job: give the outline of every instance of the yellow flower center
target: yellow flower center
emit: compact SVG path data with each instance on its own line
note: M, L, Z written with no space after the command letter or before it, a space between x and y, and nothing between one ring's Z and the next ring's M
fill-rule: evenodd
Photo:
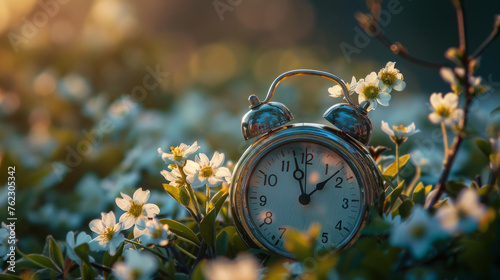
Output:
M407 131L407 127L404 127L401 123L399 126L393 125L393 130L402 132L402 136L404 136L405 135Z
M439 105L436 109L436 113L443 118L447 118L451 115L451 111L450 108L443 105Z
M393 86L397 79L396 74L397 73L391 72L383 72L381 75L380 79L383 83L384 84L388 86Z
M172 147L170 148L172 153L174 156L174 160L176 161L180 161L182 159L183 153L183 149L181 149L177 146L176 148Z
M200 173L202 177L207 178L213 175L214 172L212 167L210 166L206 166L201 169Z
M417 224L411 228L411 233L413 237L417 239L421 238L425 235L426 231L426 230L425 226L421 224Z
M363 89L363 93L368 100L372 100L376 99L380 91L380 89L378 86L368 85L370 86L367 86Z
M105 228L101 233L101 235L105 238L103 238L106 243L110 241L112 238L115 232L113 228Z
M137 218L143 215L143 206L142 202L141 204L134 202L132 202L132 204L129 210L128 211L129 214L135 218Z

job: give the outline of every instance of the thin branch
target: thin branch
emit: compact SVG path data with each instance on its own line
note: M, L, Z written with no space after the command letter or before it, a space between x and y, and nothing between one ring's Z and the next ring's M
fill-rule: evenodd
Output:
M464 65L464 88L465 100L463 116L459 124L459 132L455 138L453 147L449 152L443 171L436 186L437 192L427 209L431 209L438 202L446 187L446 183L447 181L457 154L466 136L464 132L467 124L468 118L469 108L473 98L469 83L469 66L470 60L467 54L467 45L465 25L465 16L461 5L460 0L452 0L455 5L457 12L457 21L459 26L460 48L463 52L462 59L462 65Z
M488 37L478 48L472 55L472 58L476 58L480 56L487 47L493 42L496 37L498 37L498 31L495 27L494 29L490 34Z
M359 24L364 30L367 34L371 36L375 36L381 43L389 49L395 54L412 63L421 66L431 68L437 68L448 67L447 64L431 62L425 61L415 57L411 56L408 51L401 43L392 41L384 35L382 30L379 28L378 15L374 14L367 16L363 14L359 13L357 17Z
M101 265L93 262L90 262L91 266L102 271L104 271L110 273L112 272L112 269L106 266Z

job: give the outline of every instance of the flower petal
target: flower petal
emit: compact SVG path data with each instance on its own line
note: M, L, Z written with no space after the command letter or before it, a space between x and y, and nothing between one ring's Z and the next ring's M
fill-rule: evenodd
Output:
M224 161L224 155L223 153L219 153L216 151L213 156L211 162L211 164L214 169L219 167Z
M382 123L381 127L382 131L389 135L389 136L393 136L395 135L393 130L391 129L390 128L387 122L382 121L381 123Z
M90 229L94 232L100 234L103 229L104 229L104 225L102 221L103 220L97 219L93 219L89 224Z
M448 93L444 96L443 101L446 105L446 106L452 108L450 109L454 109L458 107L458 97L455 93L449 92L451 93Z
M382 105L384 106L388 106L389 104L390 98L391 100L391 95L388 93L384 92L380 92L377 97L377 102Z
M143 205L143 210L147 215L150 218L154 217L154 216L159 214L160 212L160 210L158 206L154 204L150 203Z
M115 215L113 211L110 211L110 212L106 214L105 212L101 213L102 217L102 219L103 223L106 228L112 228L116 223L116 219Z
M125 213L123 214L122 214L119 220L120 224L121 222L122 224L123 229L127 229L132 227L135 223L135 218L131 215L129 213Z
M392 85L392 88L397 91L401 91L405 89L406 85L407 84L403 81L399 79Z
M433 124L437 124L441 122L442 120L441 116L435 112L431 112L433 113L430 113L428 117L429 117L429 119Z
M138 203L146 203L149 199L150 195L150 191L149 190L143 191L142 188L140 188L135 191L133 196L133 200Z
M200 165L201 166L205 166L210 164L210 161L207 156L203 153L199 153L197 156L197 160Z
M442 93L433 93L430 97L430 102L433 108L435 109L443 102Z
M130 209L131 205L130 200L128 200L124 198L116 198L115 201L117 205L120 209L124 211L128 211Z

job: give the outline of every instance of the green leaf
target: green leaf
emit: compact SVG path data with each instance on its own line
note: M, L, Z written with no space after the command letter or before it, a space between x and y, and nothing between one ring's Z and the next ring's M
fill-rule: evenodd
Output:
M25 255L25 258L32 262L34 264L40 267L41 268L48 268L59 272L60 273L63 271L49 258L43 255L33 254L29 254L31 255Z
M215 210L214 212L212 207L212 211L208 211L210 212L201 220L200 225L200 233L203 239L210 246L214 245L215 239L215 223L216 217Z
M467 187L462 183L457 181L448 181L446 184L446 192L453 198L457 197L461 190Z
M189 207L191 203L192 203L188 193L187 192L183 187L175 187L168 184L163 184L165 191L180 204L186 207Z
M84 262L86 264L89 266L90 266L90 262L89 255L90 249L88 244L87 243L83 243L79 245L74 249L76 255L82 260L82 266Z
M397 174L398 170L397 169L397 164L395 160L388 168L387 167L383 173L383 175L392 177L393 179ZM399 158L399 162L401 171L409 160L410 159L410 155L408 154L400 157Z
M1 277L4 280L23 280L23 278L10 274L4 272Z
M210 202L207 215L204 217L200 223L200 233L202 237L208 245L212 246L215 241L215 221L218 214L222 206L226 200L229 194L228 192L228 188L224 188L214 195L214 196Z
M422 182L420 182L415 188L412 195L413 202L416 204L423 205L425 204L425 200L426 188Z
M48 236L47 237L47 241L49 244L49 255L50 257L57 266L62 270L64 267L64 260L63 255L57 243L54 238L50 235Z
M476 146L479 148L486 157L490 157L489 156L492 152L492 148L489 142L486 140L479 138L477 139L475 139Z
M125 243L124 241L118 248L117 251L114 256L111 256L108 251L105 252L103 258L103 265L107 267L112 267L114 264L116 262L121 258L123 251ZM103 272L103 275L106 279L106 276L110 273L106 272Z
M414 203L410 200L406 200L399 206L398 211L399 209L399 214L403 217L401 218L406 218L410 215L412 207L414 206Z
M211 211L215 211L215 216L217 216L219 212L227 198L229 194L229 190L228 188L224 188L222 189L214 195L215 196L211 199L209 207L209 212ZM211 207L213 204L213 208Z
M183 238L193 244L199 246L201 245L201 242L195 233L189 228L183 224L177 221L169 219L161 219L159 222L163 224L167 224L169 226L169 230L175 234Z
M89 264L87 263L83 263L82 261L82 264L80 268L81 274L81 279L84 280L92 280L94 279L93 275L93 271Z
M385 202L384 203L384 210L387 211L391 209L397 201L401 194L403 190L404 184L404 179L386 198Z
M228 243L228 236L227 232L223 231L222 231L217 235L216 242L216 249L217 255L226 255L226 251Z

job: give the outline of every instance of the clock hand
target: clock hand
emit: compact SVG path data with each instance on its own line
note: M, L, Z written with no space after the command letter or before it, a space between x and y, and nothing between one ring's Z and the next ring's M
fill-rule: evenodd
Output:
M298 181L300 185L301 193L301 194L305 194L305 191L303 187L302 180L304 177L304 172L299 168L296 156L295 151L293 151L294 159L296 168L293 174L294 179Z
M304 181L304 193L307 193L307 148L306 148L304 156L304 174L305 172L304 176L305 178Z
M318 190L322 190L325 186L329 180L330 180L340 172L343 168L341 168L336 172L325 180L316 184L316 186L314 190L307 195L310 196L315 192Z

